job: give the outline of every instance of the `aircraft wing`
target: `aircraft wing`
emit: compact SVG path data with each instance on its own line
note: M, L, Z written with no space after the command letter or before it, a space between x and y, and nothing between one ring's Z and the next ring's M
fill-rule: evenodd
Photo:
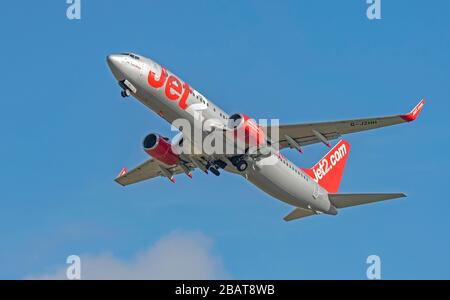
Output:
M159 176L163 176L168 177L173 181L173 178L169 177L170 176L176 175L185 172L180 165L173 165L171 166L165 165L153 159L150 159L145 162L132 170L128 172L124 168L115 181L123 186L125 186L140 182L145 180L154 178ZM189 165L189 169L196 168L192 165Z
M426 100L422 99L410 113L403 115L397 115L380 117L364 118L359 119L328 122L282 125L279 126L279 135L278 140L271 139L273 145L274 144L279 143L279 150L288 147L299 148L293 145L292 140L299 146L303 146L320 142L327 144L329 140L337 139L342 135L394 125L413 121L417 118ZM267 126L266 131L270 137L271 128Z

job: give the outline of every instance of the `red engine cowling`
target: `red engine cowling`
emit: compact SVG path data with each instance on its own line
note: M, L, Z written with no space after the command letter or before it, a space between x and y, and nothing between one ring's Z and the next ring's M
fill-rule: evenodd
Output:
M150 134L145 137L143 143L144 151L151 156L167 165L173 165L177 163L180 159L178 155L173 152L171 144L169 140L157 134Z
M234 129L234 134L235 138L240 139L238 140L244 141L247 146L258 146L262 145L266 143L266 137L264 132L262 128L253 120L245 114L235 114L230 117L229 124L230 128Z

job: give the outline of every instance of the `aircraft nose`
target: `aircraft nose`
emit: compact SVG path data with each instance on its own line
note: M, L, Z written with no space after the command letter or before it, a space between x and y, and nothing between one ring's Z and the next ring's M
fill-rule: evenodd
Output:
M114 66L120 63L120 55L114 54L112 54L107 56L107 61L110 66Z
M119 81L123 79L122 77L123 77L121 70L122 58L120 55L114 54L112 54L107 56L107 62L112 72L116 78Z

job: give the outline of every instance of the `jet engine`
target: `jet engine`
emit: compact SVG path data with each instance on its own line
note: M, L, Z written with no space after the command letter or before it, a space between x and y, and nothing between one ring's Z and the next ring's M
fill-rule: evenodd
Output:
M264 132L262 128L253 120L245 114L233 114L229 119L229 128L233 130L235 138L246 144L244 145L251 147L260 146L266 143L266 137Z
M172 144L170 143L169 139L153 133L146 136L143 142L144 151L151 156L159 161L160 161L167 165L173 165L180 161L179 155L173 152L172 148Z

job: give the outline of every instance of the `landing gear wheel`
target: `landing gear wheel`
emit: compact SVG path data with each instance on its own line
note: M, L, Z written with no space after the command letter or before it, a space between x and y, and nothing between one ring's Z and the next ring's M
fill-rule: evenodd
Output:
M236 164L236 169L237 167L238 171L242 172L246 170L248 166L247 162L245 161L241 161Z
M213 166L212 166L208 169L216 176L220 176L220 172Z
M121 96L125 98L125 97L129 97L131 94L129 90L128 89L126 90L122 90L121 92Z

